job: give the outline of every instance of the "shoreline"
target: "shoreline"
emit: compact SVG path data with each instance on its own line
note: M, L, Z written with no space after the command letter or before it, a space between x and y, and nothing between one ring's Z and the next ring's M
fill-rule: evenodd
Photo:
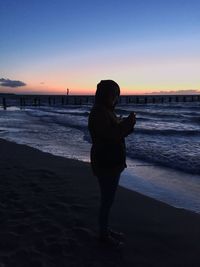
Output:
M190 184L189 176L194 180L195 178L195 188L199 184L198 188L200 188L200 175L190 174L163 166L155 165L151 163L136 159L132 159L127 156L127 163L128 167L122 172L119 185L134 192L135 191L141 194L170 205L173 207L184 209L200 214L200 207L199 192L195 189L195 192L191 190L191 187L194 191L194 184ZM7 140L8 142L12 142L16 144L28 146L29 147L54 156L62 157L66 159L76 160L81 163L85 163L89 164L89 159L84 158L84 159L66 157L59 153L53 153L31 146L27 144L20 144L13 140ZM160 179L159 177L163 177L165 179ZM190 188L190 191L187 189Z
M160 166L155 165L150 163L149 164L137 159L132 160L127 157L127 169L122 173L120 185L126 188L137 192L146 196L148 196L154 199L170 205L176 208L186 209L195 213L200 214L200 200L199 196L200 182L200 176L179 171L168 167ZM194 182L195 184L195 191L194 188Z
M42 152L33 148L0 139L0 159L1 179L0 212L2 216L0 231L0 262L7 266L29 266L30 262L35 266L83 266L119 266L123 267L130 266L178 266L200 266L199 249L200 228L200 215L183 209L179 209L133 191L119 187L110 218L111 226L125 233L126 237L125 247L119 252L109 248L100 247L97 241L97 222L99 199L99 190L97 182L91 171L89 163L80 162L76 160L68 159Z

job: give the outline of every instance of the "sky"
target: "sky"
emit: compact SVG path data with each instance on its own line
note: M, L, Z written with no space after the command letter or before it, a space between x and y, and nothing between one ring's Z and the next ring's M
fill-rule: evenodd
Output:
M68 87L71 94L95 94L96 85L100 80L109 79L115 80L120 86L122 94L139 94L164 91L200 90L200 0L194 0L108 0L14 0L0 0L0 92L15 93L40 93L65 94Z

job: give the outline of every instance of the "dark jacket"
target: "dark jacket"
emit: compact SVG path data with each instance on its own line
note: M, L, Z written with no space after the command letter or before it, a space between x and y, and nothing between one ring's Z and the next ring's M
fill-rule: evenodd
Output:
M101 105L95 104L92 109L89 116L88 126L92 141L91 156L91 163L93 172L95 176L104 175L112 175L119 174L123 171L126 166L126 158L125 137L133 131L133 126L129 118L124 119L122 120L118 119L115 113L111 108Z

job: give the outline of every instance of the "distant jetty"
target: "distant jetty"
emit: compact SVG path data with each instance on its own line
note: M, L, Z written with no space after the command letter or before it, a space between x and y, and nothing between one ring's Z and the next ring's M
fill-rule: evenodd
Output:
M18 106L22 108L29 106L33 106L37 107L42 106L55 106L59 105L63 106L68 105L83 105L90 104L94 103L94 95L26 95L4 94L0 94L0 106L5 110L10 106ZM119 97L119 103L124 104L157 104L179 102L200 102L200 93L195 95L123 95Z

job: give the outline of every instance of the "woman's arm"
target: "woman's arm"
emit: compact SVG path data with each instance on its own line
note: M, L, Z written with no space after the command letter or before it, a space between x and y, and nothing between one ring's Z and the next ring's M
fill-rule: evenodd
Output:
M136 117L134 112L131 112L128 117L125 118L121 120L119 124L124 137L125 137L132 133L133 132L136 121Z
M125 119L121 122L120 122L109 114L109 112L102 110L95 110L90 114L89 121L89 128L91 133L94 137L98 139L102 139L110 141L119 141L120 139L125 137L133 131L133 129L135 122L135 117L133 118L131 114Z

